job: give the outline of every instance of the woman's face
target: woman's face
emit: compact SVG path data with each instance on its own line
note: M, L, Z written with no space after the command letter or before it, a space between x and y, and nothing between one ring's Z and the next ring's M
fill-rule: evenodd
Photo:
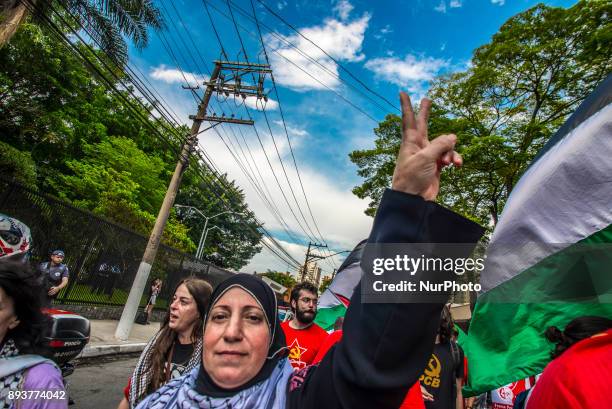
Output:
M13 299L8 296L2 287L0 287L0 342L3 341L8 331L16 327L20 322L15 314L14 305Z
M201 319L196 302L191 294L185 284L181 284L177 289L174 295L170 308L170 317L168 327L180 334L182 333L187 336L191 336L191 332L198 319Z
M222 388L229 389L238 387L246 383L254 377L264 365L268 352L270 340L270 334L264 312L252 296L240 288L231 288L216 303L209 314L204 333L203 344L203 365L215 383Z

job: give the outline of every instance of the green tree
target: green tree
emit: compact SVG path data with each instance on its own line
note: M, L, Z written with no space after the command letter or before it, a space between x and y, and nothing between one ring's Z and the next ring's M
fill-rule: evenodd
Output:
M227 179L225 175L220 176L227 189L222 189L211 173L204 168L206 184L193 172L188 171L184 176L182 186L177 197L176 203L193 206L199 209L208 217L218 214L221 215L210 220L206 228L219 227L208 231L204 249L204 258L219 265L235 270L239 270L247 264L251 258L261 250L261 242L262 235L258 229L258 225L251 216L245 201L244 195L234 182ZM198 243L206 221L198 213L186 211L178 211L178 216L183 224L189 227L191 240ZM229 204L235 209L233 213L227 213ZM219 257L210 258L215 252Z
M285 287L289 290L298 283L295 278L288 274L283 272L273 271L268 269L266 272L260 275L270 279L280 284Z
M612 27L608 17L612 12L612 2L608 0L599 2L580 2L568 9L548 7L540 4L509 19L493 37L491 42L478 48L474 53L471 69L438 78L432 83L430 93L436 108L430 117L431 135L452 132L458 135L458 150L464 157L465 166L460 169L451 169L443 173L439 201L484 224L495 224L512 189L535 155L578 105L612 69ZM375 149L351 152L350 158L359 168L359 174L367 179L353 190L356 195L373 199L366 213L373 215L384 188L389 186L399 142L399 119L395 116L388 116L375 131L377 137Z
M137 147L135 142L125 137L111 137L93 145L84 144L83 149L85 156L81 159L69 160L66 164L72 172L48 181L61 199L67 200L78 206L109 218L146 235L152 229L155 219L155 215L161 204L165 193L167 181L164 172L163 161L158 157L145 153ZM176 219L170 219L163 238L165 243L182 250L193 251L195 246L188 236L186 226L178 225Z
M28 187L36 189L36 166L28 152L23 152L1 141L0 142L0 176L9 180L14 180Z
M47 3L42 1L31 0L29 2L36 11L33 17L39 17L37 13L43 13L53 17L52 9L58 10L65 10L78 18L83 26L87 27L93 39L110 58L122 65L127 62L127 45L122 36L129 38L138 49L143 49L148 43L148 28L161 29L164 25L163 19L159 9L155 6L151 0L106 0L102 1L82 0L73 0ZM29 12L27 2L19 0L11 0L0 3L0 48L10 41L22 23L27 19Z
M145 235L149 234L167 185L175 166L180 142L163 120L156 120L150 113L150 107L144 106L125 89L120 96L87 70L81 59L68 50L62 42L47 34L44 27L27 23L22 25L10 43L0 49L0 133L4 142L16 151L7 155L1 171L8 175L22 172L14 166L24 166L31 171L23 173L41 192L59 196L75 205L95 212ZM249 214L243 195L233 182L222 176L226 187L220 187L210 171L194 159L184 175L177 202L202 208L208 216L227 210L223 202L229 202L237 212ZM209 232L205 254L220 253L223 266L239 270L261 249L258 225L251 216L242 216L246 223L239 223L236 215L225 214L214 220L214 224L225 231L223 235L216 229ZM183 219L182 214L172 214L162 239L165 244L190 252L194 252L204 225L202 219ZM94 61L96 57L104 58L104 54L78 43L77 47ZM176 131L183 136L189 131L185 126ZM195 170L201 168L203 177ZM18 160L16 152L23 154Z

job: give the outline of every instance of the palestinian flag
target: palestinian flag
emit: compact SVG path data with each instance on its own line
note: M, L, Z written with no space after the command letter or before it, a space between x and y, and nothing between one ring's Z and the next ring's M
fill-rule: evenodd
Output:
M345 315L349 302L354 290L361 278L361 270L360 265L362 253L367 241L364 240L357 245L343 262L330 285L319 298L317 315L315 319L315 323L327 331L331 330L337 318Z
M541 372L550 359L551 346L542 335L548 326L555 325L562 328L574 318L587 315L612 316L612 77L610 75L586 100L544 147L513 190L487 249L487 258L481 276L482 293L478 299L469 329L466 349L469 365L470 386L465 391L470 395L485 392Z

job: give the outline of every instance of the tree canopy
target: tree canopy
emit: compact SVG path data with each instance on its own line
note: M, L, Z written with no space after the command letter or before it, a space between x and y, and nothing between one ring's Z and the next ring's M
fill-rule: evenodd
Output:
M123 37L130 39L137 49L143 49L148 44L148 28L161 29L165 24L160 11L151 0L134 1L130 0L106 0L102 1L82 0L70 0L61 2L49 1L31 1L7 0L0 3L0 49L13 37L20 25L27 21L30 14L34 17L34 22L48 18L52 19L60 15L69 19L71 24L80 25L86 30L93 41L114 61L120 65L124 65L127 61L128 55L126 42Z
M593 2L581 1L569 9L550 7L540 4L509 19L492 38L491 42L476 49L469 69L436 78L431 85L430 93L434 106L430 119L430 136L452 132L458 136L457 150L463 155L465 165L460 169L449 169L443 173L438 201L485 225L495 224L512 189L535 155L572 112L612 70L612 26L609 17L612 13L612 1ZM384 189L389 186L401 138L399 116L389 115L375 130L375 148L351 152L350 159L359 167L358 174L366 180L352 191L359 197L372 199L366 214L373 215Z
M297 280L291 275L284 272L274 271L268 269L266 272L261 274L261 276L266 277L274 281L287 288L287 292L290 292L293 287L297 284Z
M92 75L81 59L68 49L65 44L47 33L43 27L33 24L23 24L10 43L0 50L0 136L3 142L0 157L0 175L13 178L30 187L55 196L147 235L151 230L176 163L181 141L168 130L172 125L151 116L149 107L139 101L116 82L119 91L113 91L96 75ZM221 266L240 269L260 250L258 226L251 217L228 214L212 220L225 234L213 229L207 237L205 255L219 253ZM193 159L183 179L176 202L196 206L210 215L226 211L226 201L244 212L248 212L243 193L222 174L223 188L207 167ZM173 212L161 241L180 250L194 252L203 227L203 220ZM76 43L84 55L106 58L104 53ZM184 134L189 131L184 127L176 132Z

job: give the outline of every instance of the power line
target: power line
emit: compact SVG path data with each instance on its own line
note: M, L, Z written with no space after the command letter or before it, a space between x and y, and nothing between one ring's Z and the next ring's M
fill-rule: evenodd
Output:
M331 77L340 81L361 95L368 100L383 112L388 112L387 108L381 105L370 96L352 83L345 80L316 59L312 57L296 45L289 41L282 35L278 33L262 22L257 23L254 17L247 12L234 2L230 0L239 13L248 19L270 30L270 35L294 49L297 53L318 66ZM314 80L341 98L350 105L371 119L371 116L338 93L332 88L320 81L315 77L311 75L277 50L273 49L271 51L278 55L289 62L308 75ZM225 17L230 19L212 4L211 5L214 9ZM257 37L252 34L245 29L252 37ZM341 64L334 60L337 64Z
M304 35L304 34L289 23L281 16L277 13L261 0L257 0L266 10L277 18L291 29L296 32L299 36L303 38L322 52L329 58L333 61L344 71L352 78L356 81L368 91L379 98L386 102L390 106L398 112L401 112L400 108L395 104L391 102L386 98L372 89L364 82L355 75L332 56L317 44ZM253 6L253 13L255 16L255 10Z
M276 50L271 50L276 54L305 74L326 89L331 92L358 111L370 119L377 124L380 122L364 110L360 107L335 90L298 65L293 61L285 56L281 53ZM209 4L212 8L228 20L232 19L222 11L217 8L214 4ZM243 28L251 37L256 38L258 37L247 30ZM206 3L210 0L202 0Z
M212 27L219 44L221 48L222 54L225 58L227 60L229 60L224 48L218 32L217 31L215 25L211 24ZM206 12L211 22L212 23L213 21L212 17L208 8L207 1L203 0L203 3L206 10Z
M244 166L234 153L220 133L215 129L215 132L217 132L218 136L226 147L233 158L246 176L249 181L254 187L256 191L262 200L266 205L266 200L265 196L261 190L256 187L256 183L253 181L252 177L246 170ZM287 227L279 217L277 220L281 225L281 226L285 231L291 238L291 233L287 230L288 226ZM228 137L228 141L232 142ZM274 212L271 213L275 216Z
M291 213L301 229L309 239L313 239L302 225L299 219L294 212L293 208L289 202L285 193L280 183L276 174L263 144L260 136L256 126L253 127L258 141L260 145L270 169L283 198L289 209ZM211 25L216 33L215 24L210 13L208 13ZM217 39L221 48L223 49L223 45L219 36L217 36ZM252 120L251 115L245 105L245 108L249 118ZM246 49L242 51L246 54ZM272 135L275 146L276 144ZM289 186L292 191L290 182ZM217 9L213 6L216 11ZM282 165L282 159L281 162ZM299 210L299 204L298 207Z
M252 178L246 170L243 165L241 165L239 160L234 155L234 158L243 172L247 177L256 190L256 191L260 197L264 202L264 204L281 225L292 239L297 240L293 236L293 235L289 233L287 229L285 228L286 224L280 215L280 213L277 207L274 203L273 199L267 199L261 188L262 187L257 187L258 185L256 181ZM188 32L182 18L174 6L174 4L172 4L172 6L175 12L183 26L184 29L187 34L188 37L196 50L198 50L198 49L195 45L191 36ZM272 197L261 175L257 166L256 162L254 162L254 163L259 174L266 191L267 191L270 198ZM189 52L190 55L195 64L197 65L200 70L199 65L195 59L195 58L191 52ZM185 47L187 47L183 39L182 40L182 36L177 29L177 33L182 42ZM230 152L233 155L231 148L223 141L226 147ZM246 163L248 164L250 169L250 165L244 154L244 151L242 151ZM203 60L203 59L200 54L200 57L206 68L208 71L208 68ZM244 48L244 44L243 47L243 52L244 52L248 63L248 57L246 57L246 51ZM168 19L172 22L172 26L176 28L175 26L172 18ZM175 63L177 64L179 69L180 69L180 64L176 60L175 58ZM232 127L230 127L230 129L234 135L235 137L235 134ZM165 7L164 8L165 12L166 10L167 15L169 15L169 13ZM227 137L227 133L224 128L222 128L226 134L226 138ZM237 140L238 145L240 148L242 150L242 148ZM247 149L248 149L250 153L250 150L247 143ZM223 50L223 46L221 43L220 45ZM228 136L228 139L231 143L231 141ZM242 134L242 130L240 129L241 134ZM217 129L215 131L218 133ZM252 173L252 169L251 167L251 171ZM199 50L198 53L199 55ZM244 140L244 135L243 138Z
M73 53L86 62L90 69L96 73L106 84L107 87L121 97L130 109L137 113L136 118L144 124L149 127L171 147L174 149L177 147L161 134L157 129L153 127L149 120L143 117L138 111L134 109L133 102L125 98L122 92L118 90L113 82L109 80L100 70L79 48L74 45L64 33L48 16L44 15L43 19L52 30L53 34L57 36L69 46L68 50ZM97 54L80 36L73 28L73 33L79 40L100 62L104 64ZM62 15L56 11L50 3L50 8L67 27L72 28L64 19ZM27 4L31 10L36 11L38 6L34 4ZM198 168L199 172L202 177L202 181L208 185L206 178L201 174L202 169ZM222 185L223 182L218 175L215 175ZM126 88L129 93L133 95L133 91L128 88ZM211 191L218 196L218 192L214 189ZM247 228L252 228L248 223L244 223ZM67 15L74 17L67 9ZM226 201L222 201L226 206L230 205ZM134 96L135 100L141 103L139 99ZM119 78L115 78L118 82L122 83ZM87 30L82 25L83 30ZM143 93L146 98L147 93ZM75 21L79 23L77 18ZM293 260L298 265L297 261ZM108 70L112 73L114 71Z
M298 210L304 222L310 233L314 236L316 236L310 227L303 213L289 179L273 133L265 110L264 108L263 112L268 129L284 175ZM247 62L248 62L248 56L236 21L233 14L229 0L227 0L228 7L232 20L235 29L244 55ZM248 109L245 104L245 108L250 116ZM269 62L266 55L266 61L269 65ZM290 140L288 145L291 147ZM293 156L293 151L291 148L291 150ZM271 77L273 78L272 72ZM297 164L296 169L297 171Z
M281 118L286 137L290 150L297 176L309 213L320 238L324 241L323 236L314 217L300 174L295 156L289 136L280 98L273 73L270 74L278 104ZM251 3L253 14L266 61L269 65L269 60L267 52L256 13L253 0L250 0ZM325 259L329 262L333 262L333 260ZM331 266L334 268L335 263Z

